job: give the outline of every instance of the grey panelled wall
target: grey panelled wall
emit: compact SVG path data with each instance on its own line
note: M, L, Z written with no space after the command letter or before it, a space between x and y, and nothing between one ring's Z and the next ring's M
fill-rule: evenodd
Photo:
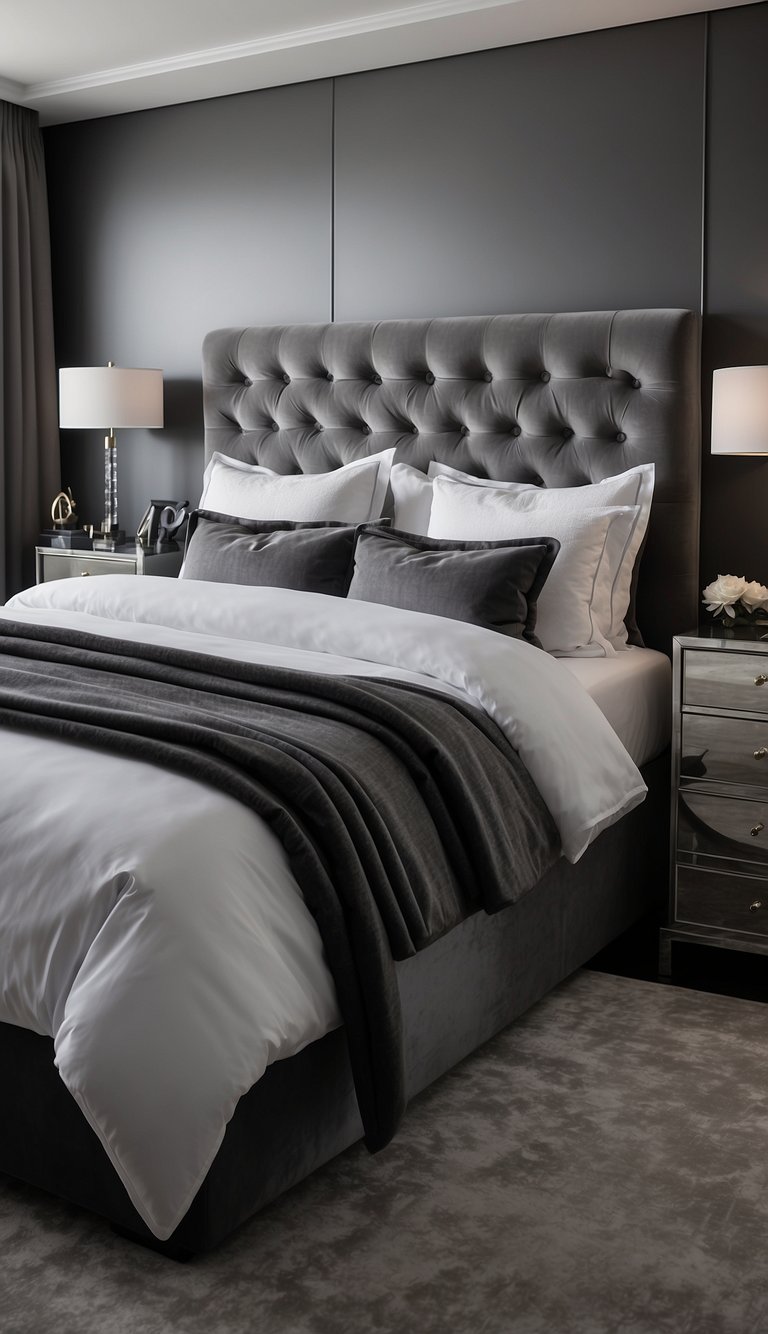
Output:
M198 499L202 472L201 344L212 324L253 321L255 309L269 319L328 319L331 305L331 82L324 81L59 127L46 132L52 235L57 361L59 365L107 363L162 367L165 373L166 427L162 432L125 431L120 436L120 493L122 526L134 528L151 496ZM64 482L71 482L84 519L102 515L102 443L97 432L62 432Z
M766 539L766 512L768 505L768 459L713 457L709 454L709 412L712 370L719 366L768 363L768 171L764 168L768 137L768 5L762 4L712 14L710 27L706 302L707 318L704 325L703 368L705 419L702 516L702 583L710 581L718 573L735 573L768 584L768 543Z
M200 344L207 329L228 325L555 310L698 305L704 288L704 415L706 427L712 366L768 360L768 179L762 165L768 130L768 2L493 51L46 130L50 190L58 361L65 364L107 360L162 365L168 373L165 431L125 434L120 455L125 522L135 522L148 495L194 493L202 466ZM705 434L702 577L728 570L768 581L762 512L768 493L768 462L708 459ZM65 432L63 467L87 518L100 510L100 442ZM702 166L707 165L705 263L702 269Z
M345 320L417 316L655 307L700 308L701 144L705 28L701 15L670 21L616 29L351 76L338 81L336 93L335 318Z

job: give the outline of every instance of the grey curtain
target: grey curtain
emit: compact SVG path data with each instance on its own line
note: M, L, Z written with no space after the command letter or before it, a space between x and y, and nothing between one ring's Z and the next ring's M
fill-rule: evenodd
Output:
M49 230L43 146L36 113L0 100L0 602L34 580L34 543L42 525L48 527L50 503L60 486L60 470L53 327Z

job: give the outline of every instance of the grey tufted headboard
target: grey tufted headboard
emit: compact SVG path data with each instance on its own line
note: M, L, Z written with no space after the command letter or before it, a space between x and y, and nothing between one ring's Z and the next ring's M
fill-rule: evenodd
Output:
M657 466L654 505L638 586L638 620L647 643L669 651L671 636L695 625L698 602L698 531L700 450L698 318L690 311L664 309L260 327L216 330L205 338L203 359L206 461L215 450L286 473L327 471L356 457L396 445L398 460L425 470L433 458L486 477L533 482L551 487L589 483L649 460Z

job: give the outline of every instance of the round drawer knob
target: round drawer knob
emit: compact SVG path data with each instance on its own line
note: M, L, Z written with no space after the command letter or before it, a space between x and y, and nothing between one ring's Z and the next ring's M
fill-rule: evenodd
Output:
M751 837L757 837L761 833L764 828L764 823L760 822L750 830Z
M754 758L756 760L761 760L765 758L768 753L768 749L765 747L761 747L753 752Z
M90 571L81 571L80 573L80 577L90 577Z
M752 902L749 906L749 912L755 912L759 910L763 907L762 901L758 900Z
M761 686L765 684L768 680L768 676L763 674L759 674L754 678L754 682L755 686Z

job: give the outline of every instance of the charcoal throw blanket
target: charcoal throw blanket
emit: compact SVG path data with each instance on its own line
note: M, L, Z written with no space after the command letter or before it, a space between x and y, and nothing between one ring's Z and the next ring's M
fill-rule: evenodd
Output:
M392 1136L404 1106L404 1079L399 1002L393 960L412 956L480 907L494 913L534 886L559 854L557 829L520 759L496 725L479 710L418 686L356 677L340 677L238 662L181 650L2 620L0 624L0 726L85 744L176 770L241 800L270 826L282 843L305 901L316 919L346 1027L358 1100L369 1149L382 1148Z

